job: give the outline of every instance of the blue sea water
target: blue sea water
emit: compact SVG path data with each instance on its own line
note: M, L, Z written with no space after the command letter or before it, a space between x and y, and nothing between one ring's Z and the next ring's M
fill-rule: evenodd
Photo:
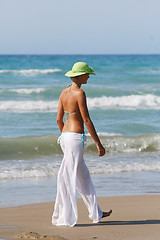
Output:
M0 206L16 205L29 202L50 201L55 199L56 189L56 178L62 157L62 153L57 141L58 136L60 133L56 123L56 114L59 96L62 90L70 83L70 79L64 76L67 71L71 69L73 64L77 61L84 61L94 68L97 76L90 76L87 85L83 85L82 88L86 93L87 97L87 102L91 118L102 141L106 149L107 154L101 158L98 158L95 146L88 133L88 143L85 152L86 162L91 173L96 189L98 195L102 196L132 194L160 193L159 181L160 165L160 126L159 122L160 110L160 55L0 55L0 181L4 199L0 199ZM29 197L24 197L28 187L30 190ZM32 196L35 189L35 185L38 192L37 196ZM38 197L42 195L45 188L45 199ZM12 202L10 195L12 191ZM139 184L140 178L142 184Z

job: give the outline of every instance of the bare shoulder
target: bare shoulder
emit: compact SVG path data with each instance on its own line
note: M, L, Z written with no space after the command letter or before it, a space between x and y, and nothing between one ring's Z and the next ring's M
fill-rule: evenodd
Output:
M77 94L78 102L85 102L86 100L86 96L85 92L81 89L80 88L78 92L77 90Z
M82 89L78 89L78 91L76 91L78 96L81 97L85 97L86 96L84 91Z
M63 89L60 95L60 99L61 98L66 95L66 94L68 91L68 89L66 88L64 89Z
M68 90L68 88L66 88L62 90L61 94L65 94Z

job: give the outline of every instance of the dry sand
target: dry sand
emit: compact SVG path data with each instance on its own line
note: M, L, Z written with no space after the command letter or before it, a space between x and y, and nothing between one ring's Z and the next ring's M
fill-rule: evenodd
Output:
M18 234L20 239L47 239L45 240L53 239L60 240L64 239L73 240L92 240L90 239L100 240L160 240L160 195L145 195L143 196L132 196L110 197L98 198L98 202L102 210L108 210L112 208L113 212L111 216L103 219L101 223L95 224L94 225L88 217L87 210L82 200L78 200L78 206L79 218L76 226L72 227L57 227L51 225L51 218L53 210L53 203L45 203L23 206L7 208L0 208L0 239L17 239Z

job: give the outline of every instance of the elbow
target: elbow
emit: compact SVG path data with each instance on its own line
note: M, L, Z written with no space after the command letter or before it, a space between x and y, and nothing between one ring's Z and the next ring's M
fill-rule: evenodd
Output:
M57 125L61 124L62 122L62 120L61 119L57 119Z
M91 119L88 118L84 120L84 123L86 126L92 124L92 123Z

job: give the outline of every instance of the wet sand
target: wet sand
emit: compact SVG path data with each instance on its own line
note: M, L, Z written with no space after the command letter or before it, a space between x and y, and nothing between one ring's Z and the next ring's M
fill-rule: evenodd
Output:
M160 240L160 195L144 195L142 196L131 196L109 197L98 198L98 202L102 210L107 210L112 209L113 213L110 217L102 219L101 223L95 224L88 218L88 212L82 200L78 200L78 211L79 215L77 224L73 227L65 227L63 226L59 227L51 225L51 219L54 203L44 203L22 206L6 208L0 208L0 239L17 239L18 236L21 239L41 239L52 240L50 239L59 240L65 239L72 240L89 240L93 239L100 240Z

